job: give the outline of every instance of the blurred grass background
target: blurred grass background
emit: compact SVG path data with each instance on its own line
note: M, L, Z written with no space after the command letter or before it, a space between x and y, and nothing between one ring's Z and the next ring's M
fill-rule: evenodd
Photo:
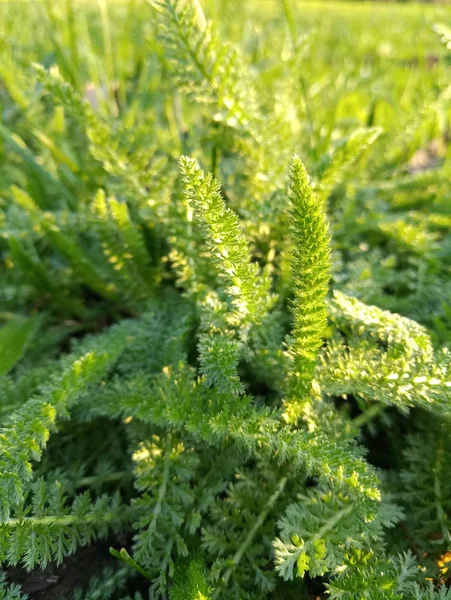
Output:
M422 274L437 271L433 284L440 288L448 274L449 235L437 250L436 229L444 237L449 224L451 191L449 187L451 70L450 52L434 29L435 23L450 23L451 6L409 3L312 2L264 0L200 0L207 17L212 19L223 38L239 46L251 81L255 82L261 108L271 121L284 116L288 152L298 152L315 178L336 146L360 127L381 127L382 134L359 167L347 174L345 186L330 202L330 213L337 218L335 241L360 267L351 289L365 300L424 321L441 307L433 286ZM215 143L215 119L206 103L189 101L177 88L156 30L156 13L145 0L120 1L33 0L0 2L0 208L4 210L15 203L29 212L29 195L44 211L70 208L70 216L63 219L68 231L75 216L83 223L84 209L106 177L91 158L77 120L65 106L55 105L37 82L32 63L58 68L65 80L86 100L109 129L109 141L128 162L140 177L149 161L156 166L155 183L166 196L159 206L170 207L170 185L165 189L165 177L176 174L178 157L185 152L198 157L208 170L211 165L211 148ZM246 217L239 183L234 190L233 175L241 168L240 155L233 157L225 139L217 176L231 189L231 204ZM366 252L352 236L357 230L391 261L382 267L377 256L368 268ZM47 261L58 274L60 285L70 297L74 283L69 270L51 257ZM5 236L23 236L24 224L21 211L9 212ZM4 309L14 310L21 295L14 279ZM48 239L34 224L36 248L48 252ZM412 254L404 266L401 258L393 260L392 246ZM251 221L247 226L258 241L262 236ZM400 285L399 271L405 268L407 281ZM47 284L40 283L41 291L35 294L39 303ZM358 223L357 229L342 226L345 221ZM286 168L286 157L280 157L280 173ZM167 170L158 168L160 159L169 166ZM432 248L426 258L418 254ZM145 208L142 219L150 222ZM118 183L116 171L111 188ZM385 283L390 276L395 285Z
M280 57L289 54L290 36L305 36L305 52L300 73L316 122L326 106L329 120L344 118L357 125L399 123L398 114L415 110L434 96L444 80L448 80L447 65L442 59L445 53L432 29L434 22L450 22L451 6L410 3L328 2L291 2L292 24L287 24L286 3L275 0L218 0L202 2L206 15L214 20L224 37L239 44L254 68L264 75L269 92L273 86L280 86ZM108 82L114 81L124 102L131 104L139 96L140 106L153 104L160 70L153 41L154 14L144 0L99 0L92 2L65 0L54 2L47 0L4 1L0 2L0 75L6 80L8 70L19 67L28 68L33 61L48 66L56 63L67 80L80 89L88 83L111 88ZM102 103L102 110L116 112L115 101ZM333 114L329 103L331 93L336 99Z

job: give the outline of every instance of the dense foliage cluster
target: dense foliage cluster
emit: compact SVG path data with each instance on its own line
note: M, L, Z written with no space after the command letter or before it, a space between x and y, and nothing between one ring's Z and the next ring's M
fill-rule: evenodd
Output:
M322 597L337 600L450 600L451 526L451 303L451 235L449 125L451 31L438 19L450 14L409 9L401 23L399 6L375 10L369 32L367 5L344 20L341 7L328 19L307 4L303 22L289 3L217 2L202 8L198 0L166 0L109 4L100 0L97 8L47 0L24 7L0 4L0 249L2 285L0 291L0 600L24 600L26 595L10 576L12 566L28 571L63 562L78 549L106 538L117 561L72 595L73 599L282 600ZM399 39L403 27L415 42L413 59Z

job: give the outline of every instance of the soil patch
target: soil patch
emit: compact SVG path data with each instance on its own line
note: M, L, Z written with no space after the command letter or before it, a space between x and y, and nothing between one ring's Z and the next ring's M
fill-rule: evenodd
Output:
M84 548L80 548L74 555L67 557L62 565L58 566L52 562L45 570L38 569L28 572L18 567L7 569L6 574L9 582L20 584L24 593L29 595L30 600L73 600L74 591L78 588L86 590L92 576L100 576L104 568L109 567L113 569L118 568L118 561L109 554L110 543L103 541ZM117 538L113 545L118 546Z

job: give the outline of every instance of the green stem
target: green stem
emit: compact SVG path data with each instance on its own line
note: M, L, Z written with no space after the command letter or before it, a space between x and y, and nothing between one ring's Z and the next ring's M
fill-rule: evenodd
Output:
M205 66L201 61L196 51L196 49L191 46L191 41L187 35L186 36L185 30L180 21L179 15L177 14L176 10L172 8L170 17L174 25L177 29L180 40L184 45L188 53L199 71L207 81L211 83L211 76L208 72ZM199 5L194 6L198 16L198 20L200 22L198 9ZM199 22L199 28L201 28L201 23Z
M339 522L343 518L352 512L355 507L351 504L338 512L321 527L318 531L312 538L312 540L318 540L323 538L325 534L332 530Z
M329 531L333 530L340 521L354 510L353 504L350 504L338 512L321 527L308 541L309 544L311 544L318 540L321 540ZM299 557L305 552L305 547L303 544L296 553L296 556Z
M158 499L154 509L152 519L147 530L151 532L155 529L157 521L160 515L161 511L162 504L165 498L168 484L170 471L171 453L170 454L171 446L171 438L169 434L166 439L165 446L165 454L163 476L163 480L158 492Z
M111 555L119 559L146 578L146 579L151 580L152 578L151 574L139 565L128 553L124 547L119 551L111 547L109 550Z
M279 497L283 491L287 482L287 477L283 477L280 481L275 491L268 501L263 511L259 515L254 525L249 532L247 536L234 555L232 559L232 565L225 571L223 580L226 584L233 572L240 562L243 556L248 549L256 535L264 523L270 511L271 511ZM218 597L220 591L218 588L213 595L213 599Z
M107 483L112 482L131 477L131 473L128 471L119 471L103 475L93 476L89 476L80 478L76 484L76 487L86 487L93 486L100 483Z
M104 513L101 519L96 515L88 515L84 516L74 515L57 516L53 515L42 517L30 517L10 518L0 523L0 529L4 527L9 529L28 524L32 525L33 527L40 526L56 526L63 527L75 524L80 524L106 522L118 521L118 513Z
M359 428L373 420L377 416L385 409L385 405L381 403L376 403L371 405L368 409L358 416L352 421L355 426Z

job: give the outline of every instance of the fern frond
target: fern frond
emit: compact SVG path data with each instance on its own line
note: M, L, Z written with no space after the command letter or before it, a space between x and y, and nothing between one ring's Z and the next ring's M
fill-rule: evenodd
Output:
M374 517L370 520L360 521L355 519L355 507L353 501L345 495L326 489L319 488L311 492L306 496L300 496L298 502L289 506L278 522L281 537L274 541L277 570L284 579L292 579L294 575L302 578L307 571L314 577L320 576L329 571L333 572L345 563L348 552L358 549L362 550L371 546L374 551L380 545L383 534L382 520ZM387 525L392 525L391 521L383 521Z
M136 479L135 486L143 495L133 502L133 507L137 514L135 526L137 530L134 540L135 559L146 568L152 577L152 588L155 593L164 593L174 572L176 559L186 557L188 553L183 531L187 513L194 499L190 484L198 461L197 456L169 434L163 440L156 436L142 444L134 454Z
M109 568L104 569L100 576L96 576L92 577L89 583L88 589L84 592L81 590L76 590L73 597L73 600L109 600L120 591L124 591L127 581L130 577L130 572L128 568L125 567L114 570Z
M319 182L317 195L320 202L326 200L333 188L343 181L352 165L359 159L363 152L369 148L376 140L380 135L382 131L380 128L372 128L368 129L360 129L354 132L336 148L327 165L323 167Z
M408 319L374 307L370 307L355 299L348 298L337 293L331 305L331 315L339 327L347 336L346 344L337 338L331 342L321 359L321 365L318 371L318 377L325 392L329 394L353 394L366 400L378 401L388 404L393 404L402 409L417 405L430 409L433 404L448 406L451 383L451 367L449 351L445 348L438 352L434 352L429 336L422 326Z
M450 448L451 438L448 428L448 419L443 420L439 417L432 418L425 418L420 432L410 435L404 453L406 464L400 473L403 489L399 491L398 495L406 510L406 522L418 543L426 551L437 557L443 550L448 550L451 543L451 486L447 475L450 456Z
M289 124L284 113L268 119L268 114L259 101L259 91L250 75L251 70L237 50L217 37L211 23L199 16L197 0L164 0L152 2L159 12L161 21L158 36L164 49L164 58L168 60L171 71L171 79L185 95L189 96L201 107L207 105L209 112L209 122L213 124L210 136L214 154L234 152L239 154L241 175L247 182L246 196L235 206L248 220L245 224L257 243L259 233L268 227L262 215L277 213L272 196L282 184L284 173L284 165L290 154L289 133ZM259 203L261 210L255 212L255 202Z
M82 391L105 375L117 359L125 344L125 333L123 329L114 329L96 340L94 344L90 342L90 351L69 356L63 362L64 368L61 374L55 375L41 388L40 392L29 400L20 408L10 414L1 429L0 450L1 479L2 483L0 490L0 519L4 520L8 518L12 508L22 501L25 482L31 478L32 472L31 460L39 460L51 432L55 427L57 420L68 416L68 411Z
M122 294L138 302L147 301L152 294L155 276L150 268L148 256L144 243L136 227L131 220L127 205L112 197L107 198L103 191L99 189L92 204L93 219L92 224L99 237L104 255L110 267L111 277Z
M226 291L232 300L233 312L229 317L231 324L243 327L252 323L258 323L267 311L272 299L269 292L270 278L259 270L258 263L252 262L248 245L240 228L237 215L230 209L226 207L219 183L209 174L204 174L196 160L185 157L181 157L180 164L187 199L201 225L208 247L212 253L221 278L226 283Z
M129 513L122 504L118 494L112 497L102 496L93 501L88 492L77 496L69 504L62 488L57 482L50 490L41 479L33 486L30 494L15 508L10 517L0 522L0 562L9 566L21 563L27 570L32 570L37 564L44 568L51 561L61 564L65 556L72 554L78 547L87 545L93 540L105 538L111 531L119 531L130 518Z
M275 584L274 573L265 569L271 557L270 538L274 529L275 516L282 506L284 492L287 486L287 476L277 478L273 473L269 474L261 464L258 477L246 470L240 470L235 476L235 481L227 490L225 498L217 499L211 508L212 523L205 527L202 533L202 545L207 556L214 558L210 576L215 588L211 598L233 598L238 596L245 582L254 589L254 594L264 595L274 590ZM239 511L234 510L236 506L240 506Z
M20 586L13 584L9 584L6 582L6 578L4 574L0 572L0 600L28 600L29 596L26 594L22 594Z
M293 323L291 338L288 343L288 351L293 361L292 384L290 394L294 395L296 403L304 401L310 392L318 352L321 347L327 324L327 315L325 302L330 274L330 239L322 205L317 198L310 183L306 170L299 158L295 157L291 166L289 195L291 202L290 216L291 222L291 233L293 245L292 256L293 289L294 297L292 305Z
M438 588L439 589L434 588L433 584L429 582L425 588L420 586L419 584L414 584L411 595L408 600L451 600L451 589L443 585Z
M348 296L336 291L331 302L329 303L330 315L340 330L350 333L355 336L377 342L385 343L388 354L394 356L398 353L402 353L412 358L421 355L424 361L431 360L433 349L430 338L425 328L417 322L374 306L367 305L355 298Z
M425 363L411 360L405 355L398 358L393 358L378 350L371 343L352 344L346 347L340 342L330 344L322 360L322 364L319 370L319 380L324 391L329 395L354 394L363 400L395 405L404 410L413 406L419 406L431 410L434 405L448 407L450 399L449 392L451 385L451 364L449 351L445 348L435 356L435 359ZM328 364L328 373L324 369L324 364Z
M228 126L242 129L249 134L248 126L255 118L257 104L253 88L245 69L241 68L239 55L235 49L219 40L212 28L212 24L206 21L204 16L197 9L198 3L193 1L165 0L153 2L161 18L159 37L166 50L166 56L172 68L172 75L178 86L183 92L193 95L196 101L200 103L210 102L214 104L216 109L216 120L223 121Z
M418 571L416 561L410 553L391 559L369 553L353 553L356 555L347 567L327 584L327 591L332 600L353 600L360 595L371 600L413 600L412 590L418 589L412 583Z
M241 345L230 335L205 333L200 336L199 341L199 351L200 373L205 376L205 382L208 387L213 387L221 394L233 396L244 394L244 387L239 377L237 370Z
M54 364L47 364L46 366L38 367L26 371L15 377L11 375L0 377L0 411L3 419L10 413L25 403L31 397L36 394L40 386L47 381L53 370Z
M125 385L107 388L105 397L94 412L115 415L133 416L144 422L160 426L172 425L183 429L215 447L221 448L232 442L239 452L250 457L261 457L276 464L278 468L289 466L296 471L319 477L323 482L331 482L339 488L345 488L364 512L374 512L374 505L380 498L378 479L373 469L364 461L348 439L344 441L336 441L320 432L295 431L287 430L285 422L275 413L265 408L254 408L245 395L236 405L230 397L227 402L219 401L211 394L206 394L202 384L196 384L192 368L180 363L171 368L164 368L160 376L154 379L151 386L145 377L139 377Z
M117 148L107 124L96 115L87 101L83 99L75 89L63 79L57 68L47 70L41 65L35 63L34 68L38 80L57 103L64 105L78 121L88 141L90 154L94 160L98 162L109 175L119 179L119 187L126 196L138 202L144 203L149 199L149 193L147 187L150 183L146 172L142 170L141 165L136 163Z

